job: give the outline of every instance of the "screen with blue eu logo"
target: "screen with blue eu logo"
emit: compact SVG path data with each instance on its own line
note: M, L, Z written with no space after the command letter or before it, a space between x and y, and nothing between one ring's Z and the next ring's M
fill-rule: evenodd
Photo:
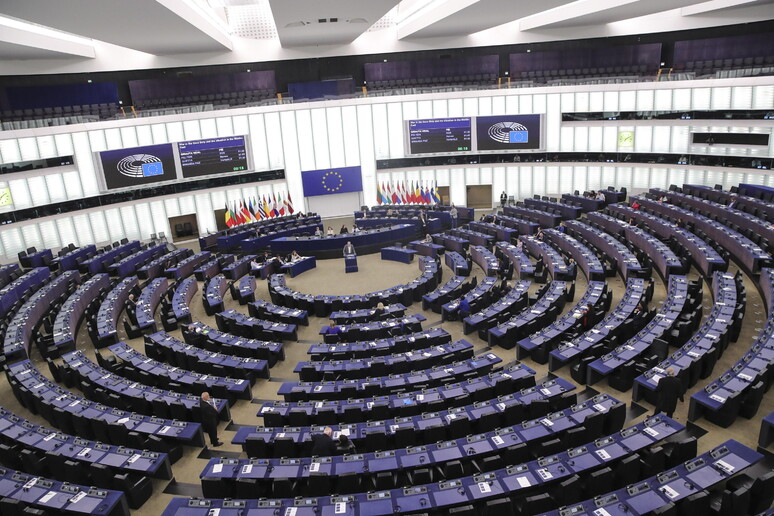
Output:
M532 114L526 115L483 116L475 118L477 150L481 151L494 150L530 150L542 148L541 135L541 115Z
M332 168L302 172L302 180L305 197L362 191L362 179L360 166L352 167Z
M165 181L173 180L177 178L174 150L174 144L161 144L99 152L99 159L107 189L126 188L135 187Z

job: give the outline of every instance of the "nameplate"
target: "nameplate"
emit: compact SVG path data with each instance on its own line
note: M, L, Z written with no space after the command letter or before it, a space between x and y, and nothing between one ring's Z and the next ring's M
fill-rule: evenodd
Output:
M213 473L221 473L223 469L223 465L221 464L215 464L213 467Z
M647 427L643 429L643 432L651 436L652 437L656 437L659 435L658 432L649 427Z
M517 477L517 482L521 488L527 488L531 486L531 484L529 480L529 478L523 476L521 477Z

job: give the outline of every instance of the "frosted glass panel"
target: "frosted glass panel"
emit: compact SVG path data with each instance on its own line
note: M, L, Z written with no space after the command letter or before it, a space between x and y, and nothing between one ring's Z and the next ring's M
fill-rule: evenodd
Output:
M432 101L428 100L421 100L417 102L417 118L420 119L433 118L433 105Z
M604 152L616 152L618 145L618 128L614 126L605 126L603 129L603 133L602 144Z
M177 199L173 198L171 199L167 199L163 200L167 218L172 217L178 216L182 214L179 207ZM232 200L237 198L235 196Z
M383 104L376 104L371 106L373 125L373 139L374 151L376 159L383 159L389 157L389 136L387 114L387 107ZM359 127L364 127L361 123Z
M179 205L180 213L185 215L186 214L193 214L196 212L196 208L194 199L194 195L185 195L177 198Z
M62 247L56 226L53 220L46 220L38 223L38 227L43 247L51 249Z
M104 210L105 220L106 221L108 234L111 241L120 241L125 235L120 210L117 208L112 208Z
M217 136L233 136L237 133L235 133L231 117L220 117L215 120L216 124Z
M169 138L173 142L182 141L186 140L184 128L182 122L171 122L166 125L166 131Z
M153 135L150 126L136 126L137 139L137 143L141 146L145 145L149 145L153 143ZM198 122L196 125L198 131Z
M673 93L672 90L666 89L661 90L655 90L655 104L654 106L655 110L672 110L672 97Z
M3 247L7 256L12 257L16 257L20 251L26 251L27 246L25 246L21 236L21 232L19 228L12 228L0 231L0 238L2 241Z
M532 181L533 175L533 167L520 167L516 170L518 170L519 181L518 192L519 199L523 199L529 197L533 195Z
M589 112L589 92L576 92L575 95L575 107L574 111L581 112Z
M546 168L546 173L545 192L549 194L557 194L561 193L561 189L559 179L560 168L555 166L551 166Z
M479 170L474 168L469 168L462 170L455 170L451 173L455 173L455 179L457 178L457 174L464 173L466 185L476 185L480 184L480 177Z
M278 113L268 113L264 115L266 131L266 136L268 145L267 147L269 158L269 164L270 168L281 168L285 162L283 151L283 142L284 134L280 121L280 117ZM293 113L287 113L291 118ZM293 163L298 162L294 158Z
M88 134L89 145L93 151L99 151L106 150L106 142L105 138L104 131L101 130L97 131L90 131Z
M545 118L545 124L546 128L545 132L546 140L546 149L549 151L554 151L559 150L561 126L561 116L560 95L554 94L549 96L550 98L547 108L547 115Z
M752 105L752 100L753 88L748 86L749 87L733 87L732 92L731 107L734 109L751 109Z
M343 131L351 137L344 138L345 166L354 166L360 164L359 143L358 138L352 136L359 134L359 126L357 118L357 112L355 106L349 106L342 108L341 113L342 119Z
M302 110L295 113L296 121L298 143L300 164L301 170L313 170L317 169L316 164L315 148L314 146L311 123L311 114L309 110ZM286 129L285 124L283 119L283 129ZM283 117L286 115L283 112Z
M150 203L151 212L154 226L154 232L158 233L163 232L168 235L170 235L167 215L163 201L155 201Z
M753 91L753 102L752 109L770 109L774 104L774 85L766 85L764 86L756 86Z
M16 209L28 208L33 206L33 204L30 192L27 186L27 181L23 179L9 181L8 185L11 191L11 195Z
M577 152L583 152L589 150L589 127L576 127L574 133L574 150Z
M121 133L121 137L123 145L127 148L134 147L138 146L137 132L135 127L124 127L120 129Z
M23 138L18 140L18 143L21 155L21 160L27 160L38 159L39 157L36 139L34 138Z
M330 151L330 167L341 167L346 166L346 160L342 125L341 108L326 108L327 129Z
M116 128L106 129L105 131L106 149L119 149L124 147L122 138L121 137L120 130Z
M43 136L37 138L37 143L39 152L39 156L42 158L54 157L59 155L57 152L55 141L53 136Z
M635 129L634 147L636 152L651 152L652 136L652 132L653 128L649 126L637 126Z
M654 91L650 90L639 90L637 92L636 109L639 111L652 111L654 107Z
M50 202L45 179L42 175L37 177L29 177L27 180L32 202L34 206L38 206L46 204Z
M479 115L483 116L487 116L492 114L492 106L490 97L480 97L479 100ZM449 113L453 116L457 116L456 115Z
M518 109L512 109L511 110L509 106L508 114L512 113L529 114L537 112L533 106L533 95L518 95ZM511 97L507 98L510 102Z
M54 136L57 152L58 155L64 155L73 154L73 150L72 139L70 134L59 134Z
M218 136L218 132L216 124L215 119L203 119L205 120L200 120L201 132L203 138L213 138Z
M564 166L559 168L559 186L557 192L558 194L565 193L572 193L574 189L573 186L573 166Z
M634 169L634 177L632 185L635 188L640 188L645 189L649 187L650 177L650 168L639 167Z
M712 88L712 98L711 109L727 109L731 107L731 87L723 87L721 88Z
M499 96L492 98L492 114L498 115L502 115L507 113L505 109L505 97Z
M122 220L124 232L124 236L130 240L141 239L140 227L137 220L133 206L123 206L119 209Z
M448 111L447 116L452 117L456 117L463 116L464 112L463 102L462 99L448 99Z
M267 151L266 132L262 115L251 115L249 118L249 129L240 132L244 134L249 134L248 138L250 142L254 165L256 170L263 170L270 169L268 149ZM243 118L247 119L247 117L236 117Z
M66 191L66 195L68 199L73 199L78 198L83 196L83 191L81 187L81 183L79 175L77 171L65 172L67 173L62 174L63 181Z
M206 234L215 231L217 227L213 206L212 207L210 196L207 194L197 194L195 197L197 216L197 220L199 227L200 234Z
M588 127L588 148L593 151L597 151L602 149L603 139L603 127L598 126Z
M480 184L484 185L488 184L492 184L492 169L488 167L482 168L480 170L479 178Z
M64 185L63 176L60 174L53 174L44 176L45 180L46 189L49 195L50 202L59 202L67 200L67 192Z
M80 174L80 179L84 196L89 196L96 195L99 191L96 175L94 168L93 159L89 142L88 137L85 133L74 133L72 137L73 139L74 150Z
M602 92L591 92L589 96L589 111L604 111L604 96Z
M72 217L73 224L77 231L75 231L75 241L78 246L82 246L90 244L96 244L104 240L96 237L92 230L93 228L88 214L79 214Z
M560 143L559 150L563 152L572 152L574 149L574 137L575 127L568 125L561 125L560 128Z
M72 217L66 217L56 220L57 229L60 237L62 247L69 245L71 243L78 246L78 239ZM81 227L79 227L79 232L81 231Z
M637 91L620 91L619 94L619 109L622 111L632 111L637 110Z
M331 167L330 159L330 155L328 143L328 134L326 116L324 109L314 109L309 112L311 123L311 138L314 144L315 168L319 169Z
M575 106L575 97L574 93L562 93L560 96L561 110L564 112L571 112L576 111Z
M604 93L604 111L619 111L619 99L618 92L614 91L608 91Z
M448 114L448 106L446 100L433 100L433 117L438 118L450 116Z
M691 108L692 98L692 90L687 88L681 89L675 89L674 91L673 100L674 104L673 109L678 110L688 110Z
M3 163L9 163L19 161L21 161L21 154L19 148L18 141L13 139L7 139L5 140L0 140L0 155Z
M149 203L143 202L134 205L140 235L139 238L143 240L149 239L151 234L155 232L152 216Z
M165 124L153 124L151 128L153 139L155 144L167 143L171 141L168 136Z
M709 109L711 102L711 88L694 88L692 91L692 109L696 110Z
M28 224L22 227L22 239L25 248L35 247L40 250L46 247L43 243L43 240L40 235L40 231L38 231L38 224Z
M101 211L88 213L95 241L95 243L103 243L111 241L105 219L105 212Z
M403 137L403 116L401 103L391 103L387 105L388 123L389 139L390 155L393 159L405 156Z
M478 99L474 98L465 98L463 102L464 102L464 107L463 116L477 116L479 113L479 106Z
M198 120L188 120L183 122L184 131L186 140L194 140L202 138L202 134L200 125Z

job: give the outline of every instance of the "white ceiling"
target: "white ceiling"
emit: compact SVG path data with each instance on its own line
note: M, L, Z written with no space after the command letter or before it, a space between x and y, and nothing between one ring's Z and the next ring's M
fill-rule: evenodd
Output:
M319 45L336 45L350 43L367 30L398 4L398 0L269 0L280 42L285 47L299 47Z
M71 73L242 63L350 55L362 55L484 46L527 44L549 41L610 37L685 30L774 20L774 0L0 0L0 70L7 75Z

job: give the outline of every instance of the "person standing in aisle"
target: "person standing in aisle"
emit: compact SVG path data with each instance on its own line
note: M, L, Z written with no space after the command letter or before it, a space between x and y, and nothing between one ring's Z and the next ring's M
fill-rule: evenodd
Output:
M659 379L656 391L657 397L657 403L654 411L654 415L660 412L664 412L667 416L671 418L676 408L678 397L681 403L684 401L683 394L683 387L682 382L679 378L675 376L675 372L673 368L667 368L665 376Z
M457 227L457 219L458 213L456 208L454 204L452 204L451 206L450 213L452 229Z
M501 207L505 207L507 200L507 195L505 191L503 191L500 196L500 199Z
M209 436L212 446L217 447L223 445L223 442L219 441L217 433L218 417L218 413L215 402L210 396L208 392L202 392L200 400L201 418L202 427Z

